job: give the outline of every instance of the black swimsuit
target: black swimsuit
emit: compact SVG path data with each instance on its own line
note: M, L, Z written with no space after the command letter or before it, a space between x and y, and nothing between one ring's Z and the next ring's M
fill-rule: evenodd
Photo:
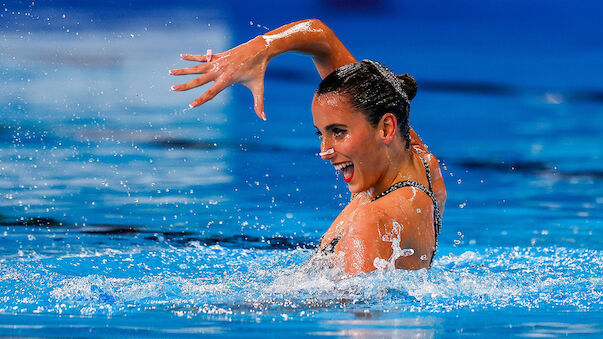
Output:
M417 181L409 180L401 181L394 184L373 199L371 200L374 201L402 187L414 187L419 189L426 193L431 199L434 206L434 226L436 243L434 250L434 256L437 245L437 238L440 232L442 221L438 203L434 194L432 184L430 169L426 160L419 156L425 167L429 189ZM335 247L340 240L341 235L337 236L331 242L319 250L321 253L325 254L334 253ZM357 195L356 193L352 198L352 201Z

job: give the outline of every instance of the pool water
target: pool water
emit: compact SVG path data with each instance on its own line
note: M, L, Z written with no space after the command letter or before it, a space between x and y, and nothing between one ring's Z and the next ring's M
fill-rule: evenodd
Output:
M539 337L603 335L603 106L600 62L603 50L593 16L582 16L585 31L571 36L557 27L533 23L478 20L468 14L458 22L443 21L436 11L430 19L421 3L402 8L383 2L381 7L341 13L336 1L327 6L297 5L298 15L318 16L331 26L356 57L380 60L397 72L410 72L420 84L411 112L411 124L440 159L449 195L438 250L430 271L380 271L349 277L309 261L320 237L350 197L344 181L316 155L319 149L308 107L319 79L309 58L297 55L280 56L270 63L266 83L265 104L268 122L259 121L253 112L251 96L243 86L231 88L199 109L184 109L202 90L174 94L168 87L185 80L168 76L167 69L188 65L177 57L184 52L221 51L296 18L288 13L257 14L269 6L261 3L254 9L233 6L166 8L162 11L141 8L138 18L128 18L124 9L69 7L58 1L53 6L1 3L0 87L0 336L91 337L287 336L412 336L493 335ZM407 11L416 14L403 23L399 19ZM395 30L405 31L402 37L384 33ZM568 21L587 10L570 12ZM548 16L560 16L553 5Z

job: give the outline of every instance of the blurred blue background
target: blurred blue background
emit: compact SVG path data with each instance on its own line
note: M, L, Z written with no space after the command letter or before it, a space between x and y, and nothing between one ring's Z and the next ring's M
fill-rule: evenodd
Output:
M26 326L31 316L44 313L42 330L53 325L61 313L85 316L121 314L136 316L149 309L164 326L156 332L126 332L127 323L112 322L114 331L99 335L159 336L202 319L219 333L233 321L245 324L229 333L244 333L247 328L307 334L320 328L328 335L394 335L398 333L426 335L456 333L480 323L499 334L542 335L601 333L600 263L603 246L603 66L603 3L596 1L329 1L292 2L104 1L0 1L0 271L0 288L7 292L0 304L0 322ZM441 162L449 194L438 253L432 271L415 276L400 272L384 277L373 274L366 282L309 284L314 277L284 283L278 273L300 265L320 237L350 197L345 184L320 157L310 113L311 96L320 80L309 57L290 53L273 59L267 70L265 98L266 123L255 116L250 92L242 86L233 86L199 109L186 110L188 103L203 93L203 88L177 94L168 88L192 78L168 76L168 70L192 65L179 59L179 53L221 52L284 24L307 18L317 18L328 24L357 59L379 60L397 73L411 73L420 87L412 105L411 124ZM21 327L0 335L40 335L39 328ZM42 335L65 336L62 330L81 320L62 320L57 330ZM110 321L101 317L81 322L101 328ZM296 327L283 325L283 314L301 321ZM294 292L274 295L265 291L288 287ZM365 311L377 318L376 323L362 317ZM339 300L344 289L353 302ZM411 332L379 332L381 327ZM147 319L138 319L137 325L150 327ZM340 332L351 327L368 331Z
M390 66L395 72L412 74L419 82L419 94L413 102L411 123L445 165L451 206L499 207L517 202L516 193L531 186L523 179L550 180L536 185L553 185L560 178L583 182L599 181L603 172L601 160L603 85L600 80L603 46L599 14L603 6L594 1L569 5L562 1L498 2L311 1L292 3L230 1L199 4L195 2L112 2L26 1L1 3L2 46L0 53L2 80L2 157L5 198L1 212L8 220L47 217L69 224L112 224L179 228L239 234L267 229L279 234L296 234L308 220L292 218L280 221L292 202L302 212L317 213L326 219L301 229L306 236L318 237L347 198L344 182L333 182L329 166L313 155L319 147L312 130L309 109L312 93L320 80L309 57L292 54L277 57L270 63L266 81L265 104L269 121L265 123L254 117L250 92L242 86L234 86L200 109L183 111L188 103L203 93L203 88L183 93L168 92L171 85L191 79L170 77L166 70L191 64L179 60L179 53L204 53L209 47L218 53L283 24L305 18L319 18L329 25L358 59L371 58ZM583 198L594 186L579 187L576 199L596 211L569 209L586 215L584 223L600 215L600 188L589 198ZM566 200L568 194L538 189L522 204L551 204L566 212L563 204L542 201ZM206 226L215 219L212 208L222 217L240 209L247 211L232 227L217 229ZM456 215L455 208L448 208L447 222L466 224L476 213ZM283 212L272 216L277 199L284 199ZM488 177L483 171L508 175ZM197 213L198 204L211 213ZM222 210L208 202L221 202ZM475 194L484 188L492 194ZM265 187L277 187L277 194Z

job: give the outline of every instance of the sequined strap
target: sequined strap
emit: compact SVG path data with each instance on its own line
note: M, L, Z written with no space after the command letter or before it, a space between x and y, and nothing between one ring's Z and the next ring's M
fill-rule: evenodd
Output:
M437 239L439 235L441 228L442 224L442 220L438 203L435 195L433 191L430 168L426 160L419 156L423 163L425 167L426 173L429 189L420 183L416 181L411 180L401 181L396 183L391 186L385 191L375 197L372 201L374 201L400 188L407 187L414 187L421 190L429 196L432 201L434 208L434 223L435 241L434 254L432 257L432 261L436 251L438 244Z
M427 194L431 199L434 206L434 227L436 239L439 234L441 227L441 217L437 200L433 192L428 189L423 185L419 182L407 180L408 181L401 181L394 184L380 195L373 199L374 201L398 189L405 187L414 187L421 190Z
M419 156L423 163L426 171L426 175L428 182L429 187L429 191L433 192L432 182L431 177L431 173L430 168L427 162L424 158Z
M433 188L430 168L427 161L423 157L419 156L424 165L429 188L427 188L419 182L410 180L402 181L396 183L391 186L386 190L371 200L374 201L400 188L405 187L414 187L419 189L426 193L431 199L434 206L434 227L436 239L436 247L437 245L437 238L439 234L442 225L442 221L438 202L433 192ZM352 200L359 194L357 193L352 196Z

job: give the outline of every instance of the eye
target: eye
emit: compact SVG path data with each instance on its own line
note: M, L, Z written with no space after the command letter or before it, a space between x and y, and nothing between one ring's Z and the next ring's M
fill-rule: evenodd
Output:
M339 137L346 133L347 131L343 129L337 128L333 128L332 132L335 137Z
M322 139L322 133L321 132L317 130L316 132L316 136L317 135L319 139Z

